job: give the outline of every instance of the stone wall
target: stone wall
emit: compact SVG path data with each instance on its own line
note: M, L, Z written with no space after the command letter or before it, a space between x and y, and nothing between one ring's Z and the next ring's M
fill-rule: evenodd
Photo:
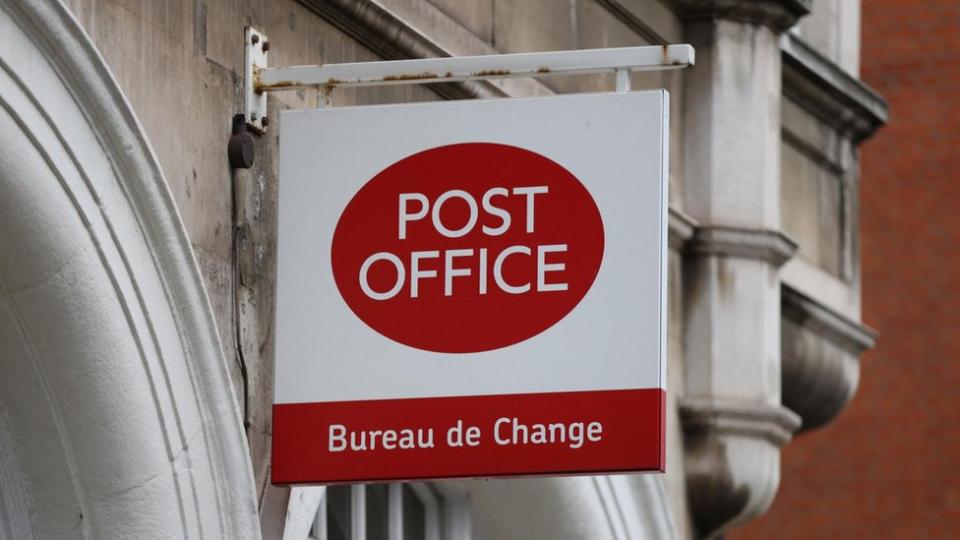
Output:
M955 245L960 229L954 202L960 199L960 153L960 106L955 96L960 85L960 3L931 0L863 1L861 68L864 80L890 99L891 123L863 146L861 183L863 318L879 332L876 349L863 356L861 384L850 406L833 424L797 439L784 453L784 486L769 513L729 538L809 538L814 530L820 538L948 538L955 536L960 512L960 482L955 424L960 342L956 329L960 323L960 262Z

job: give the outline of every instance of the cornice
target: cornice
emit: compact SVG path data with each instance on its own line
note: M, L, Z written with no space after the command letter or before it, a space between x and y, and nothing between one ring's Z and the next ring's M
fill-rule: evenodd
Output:
M876 334L873 330L832 310L815 300L783 284L781 290L781 383L783 404L803 417L803 430L813 429L827 424L840 413L855 393L859 379L860 366L859 357L861 353L875 344Z
M836 312L813 299L786 285L782 285L781 294L782 312L783 316L827 339L836 345L853 354L858 355L875 346L877 335L876 331L862 324L852 320Z
M801 38L788 32L781 39L781 46L783 70L783 91L785 95L852 140L857 143L869 137L880 127L889 121L889 106L881 95L809 45Z
M721 255L760 260L779 267L793 256L797 249L797 243L782 231L718 225L699 225L686 247L688 252L695 255Z
M741 401L710 398L680 398L678 405L684 433L698 433L709 432L721 435L737 435L765 440L780 448L792 439L793 434L801 427L801 418L794 412L784 407Z
M793 26L801 17L810 13L812 0L673 0L673 9L683 18L689 20L697 20L720 19L765 25L778 32L782 32Z
M779 482L780 447L787 443L801 424L800 418L788 409L763 402L711 397L691 397L678 400L678 407L684 434L684 461L688 498L697 538L713 538L739 523L747 521L763 513L771 504Z

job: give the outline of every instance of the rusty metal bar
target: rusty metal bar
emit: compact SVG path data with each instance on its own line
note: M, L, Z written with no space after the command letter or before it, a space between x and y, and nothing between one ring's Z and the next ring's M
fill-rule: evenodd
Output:
M263 33L248 27L245 33L244 114L248 127L263 134L268 126L266 93L271 91L318 88L318 107L330 107L331 90L338 87L347 87L454 82L515 77L536 77L604 72L616 73L616 90L623 93L630 90L630 71L641 71L678 69L694 65L695 49L687 44L491 55L460 57L448 57L270 68L268 64L269 41Z
M447 82L515 77L539 77L549 75L593 73L620 69L634 71L677 69L694 65L694 50L691 45L671 45L508 54L462 57L450 57L272 68L254 68L254 88L255 92L321 87L327 88Z

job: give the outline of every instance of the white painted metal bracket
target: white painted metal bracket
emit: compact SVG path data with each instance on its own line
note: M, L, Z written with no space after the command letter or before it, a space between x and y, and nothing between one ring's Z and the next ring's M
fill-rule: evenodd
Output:
M265 35L248 27L247 32L245 78L245 115L252 128L261 133L265 130L266 92L317 87L321 91L319 106L329 105L329 95L332 88L387 85L437 83L516 77L537 77L604 72L616 72L616 92L630 91L629 72L678 69L694 65L695 49L687 44L491 55L460 57L449 57L271 68L267 66L268 41Z
M255 88L255 82L257 78L257 73L266 68L269 48L269 43L265 35L251 27L247 27L245 31L244 62L245 67L244 78L244 111L245 119L249 127L259 133L265 133L268 123L267 116L267 104L266 93Z

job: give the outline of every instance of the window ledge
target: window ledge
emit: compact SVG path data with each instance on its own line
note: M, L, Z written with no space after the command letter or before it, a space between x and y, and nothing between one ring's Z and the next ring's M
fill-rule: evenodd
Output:
M835 418L854 395L859 381L859 355L875 345L876 337L875 331L830 309L819 302L783 284L781 294L782 312L781 357L782 364L781 379L783 404L802 417L804 430L820 427Z
M780 40L783 64L783 93L857 143L869 137L881 126L888 122L889 108L883 97L874 90L814 49L799 37L791 33L785 33Z
M778 267L782 265L793 256L797 248L796 242L782 231L776 230L714 225L702 225L697 228L687 248L690 253L697 255L720 255L760 260Z

